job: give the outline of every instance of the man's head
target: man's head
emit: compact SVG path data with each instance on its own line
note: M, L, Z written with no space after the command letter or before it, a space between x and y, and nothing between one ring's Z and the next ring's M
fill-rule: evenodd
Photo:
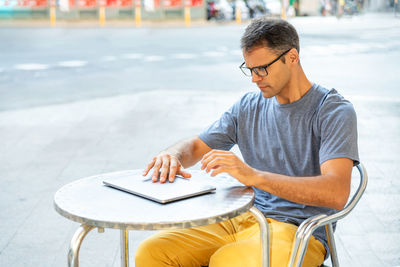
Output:
M241 47L244 51L248 52L257 47L267 47L277 55L289 49L295 48L299 54L299 38L296 30L291 24L284 20L280 19L275 19L259 18L252 21L251 23L246 29L241 39Z
M252 81L257 84L264 97L271 97L276 96L279 101L286 102L293 98L294 90L308 86L306 78L299 63L299 37L294 27L285 20L275 19L260 18L252 21L245 31L241 40L241 45L245 62L240 67L246 76L252 76Z

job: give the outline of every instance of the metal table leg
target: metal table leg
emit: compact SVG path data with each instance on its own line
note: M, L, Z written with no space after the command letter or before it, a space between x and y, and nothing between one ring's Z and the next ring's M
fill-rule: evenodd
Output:
M128 230L121 229L120 232L120 238L121 256L121 267L129 267L129 234Z
M79 267L79 252L81 244L86 235L95 227L82 224L77 230L74 235L70 243L70 245L68 255L68 266L71 267Z
M258 222L260 227L260 231L262 247L262 267L269 267L270 265L270 251L269 246L270 242L269 237L269 230L268 223L266 219L262 213L255 207L253 206L249 211L255 216Z

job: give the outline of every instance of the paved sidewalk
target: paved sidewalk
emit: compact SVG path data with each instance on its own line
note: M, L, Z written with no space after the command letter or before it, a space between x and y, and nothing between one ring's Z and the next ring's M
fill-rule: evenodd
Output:
M150 92L81 102L0 113L0 136L3 141L0 171L3 185L1 189L1 207L0 266L65 266L68 243L78 225L58 215L53 209L52 200L55 191L63 185L79 178L99 173L128 169L142 168L149 158L161 149L177 140L197 133L222 113L243 92L236 92L219 94L215 92L193 92L169 91L169 97L165 99L163 91ZM370 181L366 194L352 215L339 224L337 239L342 266L394 266L400 264L400 206L400 190L399 171L396 164L399 160L399 131L400 127L399 100L386 99L378 102L360 97L351 97L359 117L360 147L361 158L369 171ZM81 266L119 266L118 233L114 230L106 230L105 234L90 233L81 248ZM131 232L131 255L142 239L151 232Z

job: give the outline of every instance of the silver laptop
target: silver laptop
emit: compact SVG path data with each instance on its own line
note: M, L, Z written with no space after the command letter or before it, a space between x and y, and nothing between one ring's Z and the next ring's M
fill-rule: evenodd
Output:
M173 183L168 182L168 179L163 185L159 181L153 184L151 176L145 177L139 174L131 173L119 175L103 180L103 184L112 188L126 192L164 204L179 200L210 193L216 190L215 186L195 181L178 176L175 179Z

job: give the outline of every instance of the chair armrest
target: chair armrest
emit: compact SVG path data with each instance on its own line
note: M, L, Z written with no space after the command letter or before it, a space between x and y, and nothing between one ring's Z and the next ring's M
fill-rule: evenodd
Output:
M364 192L367 186L368 178L365 168L362 164L356 166L360 174L360 180L359 185L356 191L351 199L346 205L343 209L331 215L322 214L316 215L305 220L299 227L296 233L294 243L292 249L291 260L290 258L289 266L293 266L296 262L296 266L300 266L303 260L304 256L308 243L310 237L317 228L333 223L343 218L349 214L354 208L360 199Z
M351 199L346 205L343 209L333 214L328 216L324 214L317 215L310 218L306 220L299 226L298 231L305 232L313 230L312 232L317 228L337 221L343 218L349 214L354 208L359 201L365 190L368 182L368 177L364 166L360 162L360 164L356 166L359 171L360 175L360 180L359 185L356 191Z

